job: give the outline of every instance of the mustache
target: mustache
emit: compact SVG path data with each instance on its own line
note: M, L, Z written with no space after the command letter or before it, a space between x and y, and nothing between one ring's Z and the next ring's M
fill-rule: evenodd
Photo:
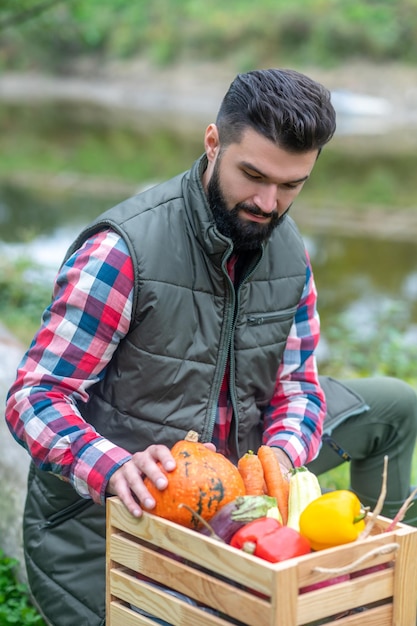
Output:
M255 205L250 205L246 203L238 203L235 207L234 211L237 213L241 210L247 211L255 216L262 217L268 219L277 219L278 215L277 211L273 211L269 213L263 212L260 208Z

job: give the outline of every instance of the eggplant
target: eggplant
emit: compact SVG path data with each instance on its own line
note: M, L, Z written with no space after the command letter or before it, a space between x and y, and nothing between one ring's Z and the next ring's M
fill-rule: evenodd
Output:
M229 543L231 538L239 528L245 524L245 522L232 520L231 516L232 512L236 511L237 505L236 499L223 506L211 519L210 522L206 522L199 531L202 534L208 536L226 543Z
M247 523L261 517L275 517L278 512L276 498L266 496L239 496L234 500L225 505L213 516L209 522L204 522L203 527L198 531L202 534L229 544L232 537L239 529Z

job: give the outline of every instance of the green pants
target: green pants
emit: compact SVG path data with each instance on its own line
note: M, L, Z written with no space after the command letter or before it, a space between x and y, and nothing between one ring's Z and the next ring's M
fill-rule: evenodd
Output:
M351 417L334 429L331 435L333 440L350 455L350 487L358 496L365 506L375 507L381 488L384 457L388 455L388 469L387 492L383 514L392 518L410 493L410 481L413 456L417 434L417 395L409 385L397 379L384 377L341 381L363 398L370 409ZM324 443L317 458L309 464L309 469L318 476L344 462L342 458L328 445ZM409 511L404 521L417 526L417 501Z

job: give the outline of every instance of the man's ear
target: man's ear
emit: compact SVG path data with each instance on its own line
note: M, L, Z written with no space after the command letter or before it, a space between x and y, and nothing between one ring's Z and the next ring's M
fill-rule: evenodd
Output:
M204 143L206 155L209 162L213 162L216 158L218 154L220 147L219 136L217 126L213 123L206 128Z

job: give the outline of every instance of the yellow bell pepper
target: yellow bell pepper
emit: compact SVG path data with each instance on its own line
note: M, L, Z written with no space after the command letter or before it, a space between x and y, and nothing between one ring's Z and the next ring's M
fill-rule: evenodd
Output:
M362 508L360 501L353 492L346 490L337 490L323 494L308 504L301 514L299 520L300 534L308 539L313 550L320 550L355 541L364 529L366 512Z

